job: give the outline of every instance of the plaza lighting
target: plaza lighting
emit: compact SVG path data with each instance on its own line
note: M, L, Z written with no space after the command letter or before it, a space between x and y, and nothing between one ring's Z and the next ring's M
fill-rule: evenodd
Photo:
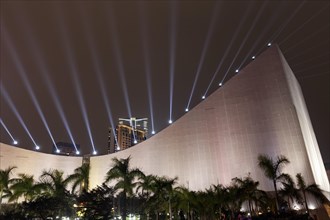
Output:
M0 122L3 127L6 131L9 136L10 136L12 140L14 145L17 145L18 143L14 138L10 132L7 127L4 123L0 117Z
M1 92L0 93L2 95L9 106L19 121L21 125L24 129L28 135L35 146L37 145L34 139L31 134L22 118L13 102L6 90L3 84L1 84L0 89ZM15 141L14 138L13 141Z
M216 22L217 20L217 16L219 15L220 1L218 1L213 9L211 20L209 24L207 33L206 38L203 45L203 48L199 61L192 88L190 94L188 102L186 106L189 108L195 89L197 82L201 72L202 72L202 69L204 62L211 38L212 35L215 29Z
M30 97L44 125L51 140L56 148L57 149L55 141L49 127L46 119L41 108L34 91L31 85L30 81L27 76L27 74L23 65L23 64L20 59L12 41L9 35L8 37L6 31L4 31L5 35L7 36L3 39L7 40L6 44L8 47L10 54L10 55L14 62L19 74Z

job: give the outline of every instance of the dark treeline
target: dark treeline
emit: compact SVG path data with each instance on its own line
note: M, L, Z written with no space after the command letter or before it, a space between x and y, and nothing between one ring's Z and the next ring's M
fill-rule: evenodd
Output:
M307 199L313 197L319 204L330 203L316 184L307 184L299 172L294 179L288 174L282 172L282 168L290 161L284 156L279 156L274 159L265 155L258 155L258 166L263 170L265 175L274 184L274 192L268 193L259 189L259 182L253 179L248 173L244 178L233 177L231 184L227 186L219 184L213 185L202 191L192 191L186 186L178 185L178 178L143 174L142 170L130 166L130 157L123 159L114 158L111 167L105 175L105 181L100 185L90 190L89 183L90 164L86 163L75 169L73 174L66 176L59 170L44 170L37 181L33 175L19 174L14 178L11 174L17 167L9 167L0 171L0 219L61 219L65 217L84 219L134 219L132 215L137 215L142 219L168 219L189 220L254 219L272 219L283 215L288 219L309 219L309 210Z

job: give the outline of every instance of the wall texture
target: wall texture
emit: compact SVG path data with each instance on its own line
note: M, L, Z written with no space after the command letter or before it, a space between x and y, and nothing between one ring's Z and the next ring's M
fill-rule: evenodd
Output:
M120 158L132 157L132 167L137 167L141 169L147 174L165 175L171 177L179 176L179 183L188 186L192 190L202 190L213 184L220 183L226 185L230 183L233 177L243 177L249 174L255 179L260 181L261 189L272 191L273 187L271 181L265 178L263 173L257 165L258 154L267 154L274 157L281 154L289 158L291 163L285 167L284 171L294 176L298 172L302 173L308 183L316 181L325 191L330 192L329 183L323 163L300 88L291 70L277 46L273 46L263 53L227 82L198 105L168 127L149 139L129 149L114 154L91 157L91 188L103 182L106 173L111 166L111 159L115 157ZM63 157L24 150L11 146L0 144L0 169L10 165L18 166L20 172L33 173L37 176L42 168L58 168L70 172L81 164L81 157Z

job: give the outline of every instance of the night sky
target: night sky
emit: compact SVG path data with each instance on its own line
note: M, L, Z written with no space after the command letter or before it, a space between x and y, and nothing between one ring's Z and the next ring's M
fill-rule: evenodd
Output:
M251 61L251 57L267 49L267 43L278 44L301 85L324 161L330 164L330 66L330 33L330 3L325 1L154 1L7 1L1 0L1 119L22 148L34 150L34 144L20 123L11 106L15 106L36 144L40 145L42 152L51 152L53 142L44 124L47 124L55 142L61 141L72 142L63 122L64 117L76 143L81 144L81 154L87 154L93 151L91 137L98 154L106 154L108 131L111 121L116 124L119 117L149 117L149 129L158 132L167 126L170 118L174 121L183 115L188 104L190 109L202 101L201 97L207 92L206 96L216 90L220 82L226 83L235 73L235 69L241 69ZM12 140L1 125L1 142L11 144ZM13 105L9 104L8 97L12 100ZM63 109L63 115L58 114ZM85 127L89 125L90 131Z

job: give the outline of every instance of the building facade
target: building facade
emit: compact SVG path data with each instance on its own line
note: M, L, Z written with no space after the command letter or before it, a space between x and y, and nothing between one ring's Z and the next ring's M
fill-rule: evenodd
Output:
M284 155L290 160L290 164L284 167L284 172L294 176L300 172L308 183L316 182L329 198L330 186L315 136L300 87L296 79L278 47L272 46L199 104L162 131L133 147L111 154L90 157L91 170L90 175L90 187L95 187L103 182L106 174L112 165L112 158L126 158L131 155L132 167L140 168L144 173L172 177L177 177L180 185L189 185L189 190L203 190L214 184L229 185L233 177L244 177L249 175L260 183L260 188L267 191L273 191L272 182L264 176L263 171L258 167L257 158L259 154L266 154L272 157ZM19 171L37 175L44 161L48 162L47 166L64 170L69 172L81 164L76 157L62 157L30 151L28 153L24 150L1 143L0 148L0 169L10 166L18 166Z

